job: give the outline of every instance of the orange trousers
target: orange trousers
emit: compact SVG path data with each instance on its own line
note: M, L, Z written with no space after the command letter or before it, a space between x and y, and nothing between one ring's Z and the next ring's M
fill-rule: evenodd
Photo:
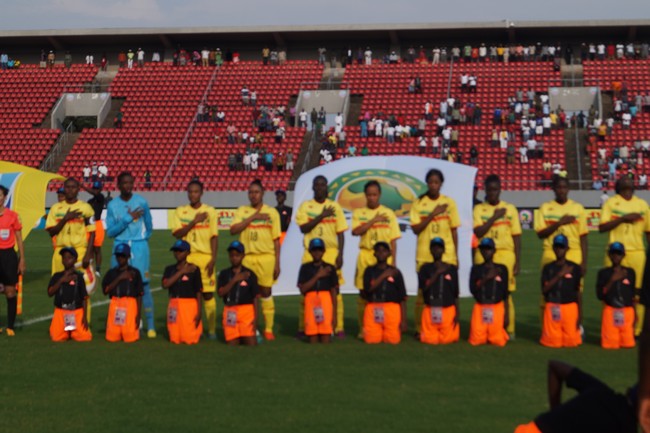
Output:
M195 324L195 319L199 312L198 302L196 298L173 298L169 300L167 315L167 325L170 342L178 344L182 343L189 344L197 344L203 332L202 322L200 320L197 327Z
M82 307L75 310L66 310L59 308L55 308L49 331L52 341L61 342L71 339L78 341L92 341L92 334L88 328L84 328L82 324L84 311ZM65 330L66 325L75 327L75 329L70 331Z
M504 301L494 304L482 304L476 303L473 308L470 327L470 334L468 342L472 345L481 345L489 343L500 347L505 346L509 338L507 332L504 327L505 312Z
M400 343L401 339L401 332L400 328L401 318L401 304L392 302L387 302L383 303L368 303L365 308L363 326L363 333L364 341L369 344L385 343L396 344Z
M305 335L309 336L320 335L331 335L333 331L332 323L333 319L333 305L331 293L326 291L311 291L306 294L304 299L305 307L304 321L305 325Z
M578 304L574 302L565 304L547 303L545 306L542 330L542 336L539 342L545 346L554 348L565 347L576 347L583 343L579 328L578 319Z
M106 327L106 341L113 342L123 341L129 343L139 340L139 322L136 322L138 310L138 299L131 297L124 297L120 298L114 297L110 301Z
M602 313L601 336L601 346L606 349L632 348L635 347L634 328L635 312L633 307L615 308L605 304Z
M514 433L542 433L534 422L530 422L530 423L524 425L520 425L515 429Z
M253 304L243 304L245 305L224 306L223 315L223 327L226 342L244 337L253 337L256 335L255 324L255 309Z
M426 306L422 312L421 321L421 325L420 342L428 344L450 344L458 341L460 334L460 325L455 321L457 314L456 307L453 305L448 307L436 307Z

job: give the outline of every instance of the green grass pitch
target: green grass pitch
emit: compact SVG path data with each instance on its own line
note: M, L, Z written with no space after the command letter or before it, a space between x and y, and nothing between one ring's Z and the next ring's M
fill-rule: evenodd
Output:
M600 307L594 293L594 277L602 262L607 237L594 233L589 235L590 252L585 291L584 324L587 332L585 345L576 349L550 349L539 346L539 264L541 245L531 230L523 234L523 263L515 300L517 308L517 339L501 349L493 347L472 347L466 342L472 301L465 298L461 303L461 343L444 347L430 347L413 340L413 299L409 300L409 334L395 347L386 345L368 346L352 337L357 333L355 296L345 296L347 339L328 345L309 345L293 339L297 324L298 297L276 297L276 341L253 348L230 348L222 342L204 341L194 346L174 346L164 339L166 294L158 290L154 295L159 338L128 345L107 343L103 337L107 306L93 307L94 340L89 343L50 343L47 319L18 329L15 339L0 335L0 418L3 432L114 432L118 431L187 432L231 431L242 432L296 431L325 432L508 432L546 408L546 363L549 358L563 359L599 376L621 391L636 378L636 350L604 351L599 346ZM27 242L28 273L25 278L24 311L19 323L51 314L52 304L46 294L52 247L44 231L33 231ZM174 261L168 251L172 238L169 232L157 230L151 240L153 287L158 287L163 268ZM225 266L225 247L231 237L221 234L219 268ZM5 301L0 299L0 324L6 321ZM106 271L111 245L110 240L103 248ZM104 299L98 291L92 296L95 304Z

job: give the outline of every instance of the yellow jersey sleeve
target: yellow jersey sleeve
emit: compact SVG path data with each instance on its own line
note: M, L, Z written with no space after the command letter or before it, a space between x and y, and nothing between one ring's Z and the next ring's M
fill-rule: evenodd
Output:
M510 215L510 230L512 236L517 236L522 234L522 230L518 212L515 206L509 203L508 208L508 212Z
M449 220L450 228L454 229L459 227L461 224L456 203L452 198L448 198L448 206L447 211L449 216Z
M50 228L56 226L58 222L56 215L59 210L59 203L55 203L50 209L47 216L46 221L46 228Z
M411 208L409 212L409 222L411 226L419 224L422 220L420 214L420 209L421 199L416 199L412 204Z
M387 208L386 211L387 212L389 216L390 232L390 239L393 240L401 238L401 233L397 219L396 215L392 209Z
M177 207L174 212L174 214L172 220L172 225L171 230L172 228L172 233L182 228L181 216L180 216L182 208L183 207Z
M217 237L219 236L218 225L218 216L217 212L215 208L210 206L208 210L209 220L209 230L211 237Z
M303 202L298 209L297 213L296 214L296 221L297 225L301 226L309 222L309 216L307 215L306 208L306 203L308 202Z
M601 224L609 222L612 220L612 207L611 203L613 198L610 198L603 204L600 218L600 222Z
M576 208L578 217L577 216L578 222L578 228L580 236L587 235L589 231L587 221L587 214L583 206L579 204L576 204Z
M233 215L232 225L240 223L245 219L244 216L244 211L243 213L244 206L239 206L241 207L237 208Z
M346 218L342 208L337 202L332 202L332 204L335 208L336 226L336 232L341 233L347 230L348 226Z
M271 228L271 235L273 241L279 238L281 234L281 229L280 218L279 214L276 209L269 206L267 210L271 218L272 227Z
M540 206L540 208L535 212L534 213L534 231L537 233L547 228L545 221L544 215L545 211L546 203L545 203Z
M362 225L359 219L360 217L360 213L364 210L360 209L355 209L352 214L351 222L351 226L352 230L354 230L360 226Z
M481 218L480 214L483 207L483 204L479 204L473 208L473 228L476 228L481 226L484 224Z

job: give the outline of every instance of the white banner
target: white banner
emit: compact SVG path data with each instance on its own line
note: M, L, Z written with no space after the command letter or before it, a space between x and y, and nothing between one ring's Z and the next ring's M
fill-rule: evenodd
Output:
M412 201L427 191L425 176L428 170L436 168L443 172L445 179L441 192L456 201L461 222L458 233L460 269L459 274L462 296L469 296L469 273L471 268L472 202L473 187L477 169L467 165L451 163L437 159L408 156L373 156L348 158L310 170L303 174L297 181L294 193L294 220L289 228L282 248L281 261L281 275L273 290L274 295L298 295L297 280L303 252L303 236L295 222L295 214L301 203L313 198L312 181L318 175L325 176L329 182L329 198L336 201L343 207L350 226L352 209L365 206L363 187L367 181L374 179L382 185L381 203L396 212L402 235L397 244L398 256L397 266L403 273L409 295L417 293L417 276L415 268L416 236L409 225L409 212ZM359 240L348 230L345 234L345 240L343 272L345 283L341 288L342 293L357 293L354 280Z

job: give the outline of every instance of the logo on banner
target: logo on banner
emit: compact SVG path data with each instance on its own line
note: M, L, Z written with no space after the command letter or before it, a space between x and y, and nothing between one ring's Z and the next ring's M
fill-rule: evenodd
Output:
M350 212L366 205L366 200L364 192L364 185L371 180L376 180L380 185L382 190L380 203L393 210L398 218L407 217L412 204L419 196L427 191L427 185L420 180L407 174L390 170L376 169L368 169L349 172L339 176L329 183L329 197L340 204L345 211Z
M520 223L522 227L522 229L531 229L533 224L533 214L532 210L528 209L523 209L519 211L519 215Z
M13 173L4 173L0 174L0 184L6 187L9 191L8 195L5 200L5 207L13 210L13 199L17 181L23 173L17 172Z

